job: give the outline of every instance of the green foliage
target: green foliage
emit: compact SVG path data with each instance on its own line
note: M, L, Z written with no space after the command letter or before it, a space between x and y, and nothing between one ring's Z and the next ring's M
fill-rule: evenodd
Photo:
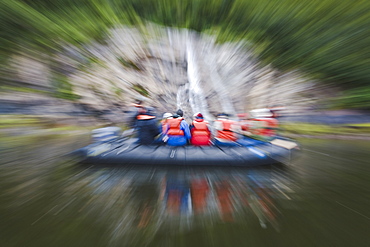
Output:
M122 65L127 68L129 68L139 71L141 71L141 67L140 69L133 61L122 59L124 58L117 58L121 64Z
M114 87L113 86L112 90L115 94L116 96L122 99L124 97L122 97L124 93L124 90L122 88Z
M42 90L30 88L28 87L12 86L2 85L4 86L0 86L0 91L14 91L19 92L32 93L47 94L48 92Z
M116 24L135 25L141 28L147 20L166 26L185 28L216 34L220 42L245 40L252 42L259 58L264 64L270 64L281 70L300 69L315 79L340 86L344 89L369 88L370 70L370 1L364 0L341 1L335 0L281 0L277 1L265 0L124 0L81 0L77 1L67 0L0 0L0 20L2 24L0 28L0 59L4 60L7 54L17 52L18 48L48 52L58 51L62 42L78 45L87 43L93 39L102 41L110 28ZM343 104L362 105L370 96L357 92L350 92L343 100ZM120 60L123 65L136 69L135 65Z
M48 52L59 51L59 46L61 41L70 43L77 45L88 42L92 39L102 39L110 26L117 22L114 14L110 13L106 1L88 1L84 0L78 1L61 0L51 1L37 0L33 1L25 0L11 0L13 1L2 0L0 3L0 20L2 24L0 31L2 39L0 41L1 51L2 55L8 52L16 52L16 48L20 46L28 48L33 47Z
M76 100L80 97L73 93L72 85L68 82L68 80L67 76L58 73L54 73L53 80L52 78L52 83L55 89L54 94L55 97L70 100Z
M366 134L370 134L370 123L358 124L334 125L313 124L307 123L284 123L280 125L280 129L279 131L282 135L291 133L295 134L312 135L316 136L317 135L337 135Z
M138 84L134 84L132 87L132 89L139 93L140 94L147 97L149 96L149 93L142 85Z
M34 117L27 116L23 115L0 115L0 128L10 128L20 126L29 126L42 124L42 121Z
M334 103L334 107L341 108L347 108L364 109L369 110L370 108L370 87L360 87L362 88L349 89L351 90L344 91L342 96L335 99L333 99Z

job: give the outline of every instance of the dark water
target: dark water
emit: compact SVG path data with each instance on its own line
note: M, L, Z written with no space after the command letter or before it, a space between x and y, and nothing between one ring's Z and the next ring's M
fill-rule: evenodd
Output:
M64 154L85 144L87 138L48 138L44 137L10 145L4 141L1 146L0 186L1 246L154 246L314 246L370 246L370 146L368 141L300 140L304 150L300 158L288 166L276 166L261 168L198 168L110 166L101 167L76 164L77 160Z

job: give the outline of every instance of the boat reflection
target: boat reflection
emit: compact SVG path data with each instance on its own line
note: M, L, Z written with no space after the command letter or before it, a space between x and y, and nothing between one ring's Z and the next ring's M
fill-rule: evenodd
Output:
M255 227L270 228L279 232L279 220L282 216L279 210L279 205L291 199L294 193L294 181L290 178L289 170L274 166L274 167L250 169L240 168L197 168L193 167L173 168L146 167L134 168L100 168L89 169L81 176L85 182L89 181L88 186L91 193L88 202L79 212L89 218L94 217L97 223L106 225L110 229L108 234L112 245L124 239L128 240L127 236L131 236L130 241L124 244L139 244L145 235L145 241L149 241L159 234L176 234L194 229L209 229L220 224L237 224L246 227Z
M109 200L117 201L119 196L128 195L126 206L130 205L131 210L123 210L136 219L132 223L139 228L144 228L155 222L156 225L171 225L172 229L177 225L185 225L189 228L202 221L218 222L235 222L253 218L264 228L271 227L278 229L279 210L276 200L290 200L289 194L293 193L292 187L293 181L288 178L286 171L276 167L271 168L247 169L208 169L183 168L166 170L166 168L132 169L121 171L116 169L112 170L106 169L93 179L89 185L95 187L95 193L109 195ZM117 190L121 193L112 193ZM125 181L124 186L121 181Z
M180 174L166 173L162 179L160 189L160 205L164 209L160 218L169 221L176 216L187 216L187 221L197 218L204 218L211 217L214 223L216 219L225 222L233 222L244 219L251 216L257 217L261 227L266 228L269 224L276 229L278 226L278 221L279 211L275 201L281 195L287 199L286 194L282 191L289 187L289 184L282 184L282 180L279 181L278 170L265 169L249 170L221 170L213 172L207 171L200 171ZM284 183L290 183L291 181L284 179Z

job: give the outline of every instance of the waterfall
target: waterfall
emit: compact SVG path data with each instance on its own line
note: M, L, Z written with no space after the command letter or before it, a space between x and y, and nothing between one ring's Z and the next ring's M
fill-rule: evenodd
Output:
M186 107L187 97L186 93L188 89L188 84L184 84L186 85L183 85L178 88L176 100L177 100L177 109L184 109Z
M207 120L211 118L208 110L208 106L201 86L201 80L198 68L196 62L197 61L195 48L194 45L194 40L189 37L188 38L186 46L187 50L186 56L187 54L187 68L189 96L189 101L193 114L197 112L201 112Z

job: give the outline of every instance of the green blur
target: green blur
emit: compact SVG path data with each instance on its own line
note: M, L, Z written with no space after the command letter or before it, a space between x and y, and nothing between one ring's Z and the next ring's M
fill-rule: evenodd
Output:
M0 59L3 64L10 54L17 53L20 49L32 53L44 52L52 54L60 51L63 44L72 44L80 47L92 41L103 42L111 27L119 24L136 26L144 33L146 20L166 26L185 28L217 35L219 42L236 41L242 40L251 42L260 60L265 64L269 64L282 71L298 69L325 84L337 85L345 93L333 101L333 108L355 108L370 109L370 66L370 28L370 2L365 0L340 1L332 0L282 0L278 1L264 0L141 0L56 0L52 1L42 0L0 0L1 37L0 42ZM60 92L59 97L71 97L68 92Z

